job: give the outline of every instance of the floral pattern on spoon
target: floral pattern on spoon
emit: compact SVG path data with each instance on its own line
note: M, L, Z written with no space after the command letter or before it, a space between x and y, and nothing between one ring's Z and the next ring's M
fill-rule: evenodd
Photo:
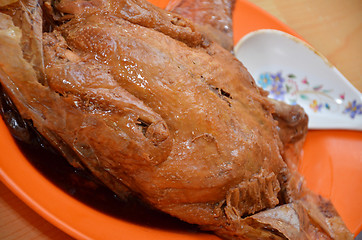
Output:
M310 103L305 105L312 109L314 113L325 111L339 111L340 113L347 114L352 118L361 115L362 117L362 103L358 102L354 99L346 102L345 93L340 93L338 98L333 97L329 94L335 90L326 88L322 85L311 85L307 78L308 77L299 78L294 74L285 74L281 71L275 73L267 72L260 74L257 80L258 85L269 92L269 97L278 100L287 102L289 104L296 104L301 101L307 101Z

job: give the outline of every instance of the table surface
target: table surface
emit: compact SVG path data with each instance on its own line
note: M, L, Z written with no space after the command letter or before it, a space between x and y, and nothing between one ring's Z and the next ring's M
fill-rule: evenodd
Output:
M285 23L298 33L325 56L331 63L335 65L350 82L360 91L362 91L362 1L358 0L348 0L346 1L338 0L249 0L264 9ZM64 240L72 238L46 221L26 205L19 199L4 185L0 182L0 239L6 240L13 239L21 240L24 239L60 239Z

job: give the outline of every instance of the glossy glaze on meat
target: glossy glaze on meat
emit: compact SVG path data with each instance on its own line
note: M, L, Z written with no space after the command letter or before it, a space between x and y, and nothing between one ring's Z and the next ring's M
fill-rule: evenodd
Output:
M188 19L190 19L194 22L197 29L207 35L210 40L216 42L229 51L233 51L233 33L232 14L235 4L235 0L199 0L195 1L185 0L171 0L166 8L168 10L175 13L179 14Z

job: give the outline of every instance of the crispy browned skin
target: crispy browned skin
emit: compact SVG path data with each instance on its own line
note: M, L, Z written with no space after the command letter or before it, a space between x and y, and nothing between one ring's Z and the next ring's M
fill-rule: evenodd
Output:
M233 39L232 16L232 11L235 4L235 0L171 0L166 8L171 11L179 14L194 21L199 31L203 33L208 39L217 43L229 51L233 51ZM300 106L296 105L289 105L279 101L270 99L270 101L274 109L273 115L274 119L278 121L278 130L280 138L283 144L282 155L289 167L293 168L295 171L298 164L299 156L304 142L308 127L308 116ZM220 78L215 81L224 81Z
M190 19L195 23L198 30L203 33L212 41L216 42L229 51L233 51L233 37L232 14L235 3L235 0L171 0L166 8L168 10L175 13L179 14L184 17Z
M262 219L257 215L245 217L284 203L288 204L304 195L299 176L291 174L281 155L282 143L279 138L277 123L272 117L273 107L241 63L226 50L214 43L204 44L197 31L188 31L194 27L190 21L184 29L181 25L169 24L174 18L163 18L159 21L150 22L149 16L164 16L165 12L142 1L115 1L103 8L99 8L98 2L88 1L85 9L80 8L74 12L69 21L50 33L43 33L44 78L40 80L32 65L22 57L20 37L21 31L13 25L10 17L0 14L0 30L7 29L12 32L0 31L0 59L8 59L1 63L0 78L6 92L12 99L24 118L32 120L35 127L46 138L75 166L87 168L120 196L131 192L157 208L191 223L197 224L226 238L241 239L256 236L284 239L288 237L277 225ZM334 237L336 227L327 225L322 231L326 237ZM185 30L190 33L187 38L177 35ZM66 2L59 2L60 9L68 9ZM341 232L348 236L348 232L341 223ZM303 237L304 229L300 229L298 236ZM130 18L130 13L140 13ZM180 17L178 22L188 22ZM294 208L293 204L285 208Z

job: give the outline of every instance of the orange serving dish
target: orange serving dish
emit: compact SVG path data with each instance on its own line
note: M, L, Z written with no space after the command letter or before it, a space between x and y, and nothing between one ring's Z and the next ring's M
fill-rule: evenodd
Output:
M88 206L69 195L56 186L40 173L26 158L19 149L1 118L0 120L0 179L21 199L38 213L50 222L70 235L79 239L153 239L157 240L176 239L184 240L191 239L218 239L218 237L206 233L184 230L174 230L149 227L110 216ZM300 171L305 177L307 184L310 188L326 197L330 198L350 230L356 234L360 232L362 227L362 132L352 131L315 131L308 132L306 143L303 150L303 157L299 167ZM278 20L259 8L244 0L237 0L234 16L234 37L235 43L244 35L257 29L268 28L281 30L299 37L296 33ZM161 7L165 7L168 1L153 0L152 2Z

